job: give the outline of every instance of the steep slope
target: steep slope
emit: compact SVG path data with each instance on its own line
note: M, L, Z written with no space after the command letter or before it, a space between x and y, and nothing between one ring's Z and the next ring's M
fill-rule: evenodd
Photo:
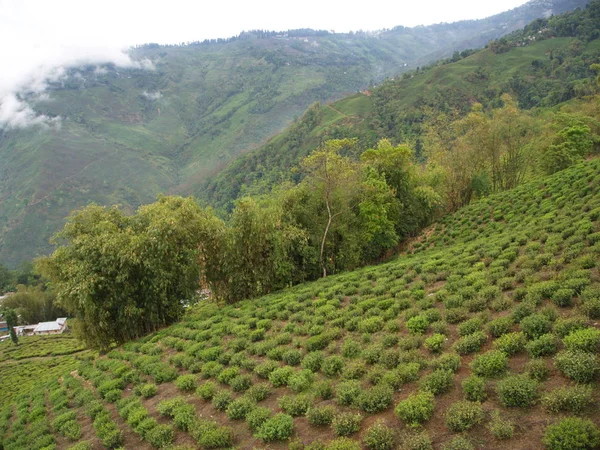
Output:
M263 144L267 138L278 132L315 101L326 102L357 91L384 78L458 49L485 44L488 39L501 36L538 17L585 5L585 0L559 0L540 2L536 0L514 10L488 19L412 28L402 27L375 33L333 34L303 30L280 33L243 33L238 38L177 46L147 45L132 51L132 59L150 59L156 70L128 70L112 67L84 67L71 70L66 78L50 87L50 99L28 98L36 112L61 117L61 127L57 129L1 130L0 137L0 260L12 266L23 260L49 250L48 239L60 225L68 212L91 201L103 204L118 203L130 208L149 201L159 192L190 193L237 155Z
M599 158L470 205L437 224L414 245L414 251L386 264L328 278L258 299L228 306L205 303L193 308L184 321L139 342L132 342L93 362L82 365L78 373L17 397L15 409L5 404L0 417L0 437L5 449L35 448L36 439L66 447L68 440L113 446L159 447L171 443L203 448L293 448L348 449L373 448L373 441L417 449L415 442L432 442L436 449L461 439L484 449L540 449L544 435L564 417L578 415L589 428L600 425L597 408L600 332L593 321L600 317L600 162ZM315 444L334 440L337 434L350 436L345 444ZM94 430L83 426L89 416L94 420ZM41 403L35 415L25 413ZM60 426L67 420L75 421L68 427ZM412 425L421 423L421 433Z
M471 54L465 53L415 72L387 80L375 88L328 105L312 107L299 121L258 149L238 158L205 185L197 194L220 208L230 208L233 200L246 193L265 192L276 183L295 177L289 170L325 139L355 137L359 138L359 150L370 148L381 138L388 138L396 142L406 142L419 153L422 148L422 125L428 119L443 114L466 114L476 101L487 108L498 106L502 93L510 93L523 109L552 107L574 98L583 98L597 92L596 73L591 67L600 58L600 40L595 30L600 29L600 15L591 9L534 23L502 40L503 48L491 47Z

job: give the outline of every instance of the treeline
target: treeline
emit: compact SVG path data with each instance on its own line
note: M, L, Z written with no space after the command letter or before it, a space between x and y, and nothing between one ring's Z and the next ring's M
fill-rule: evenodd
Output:
M535 176L564 169L595 152L600 154L600 103L594 101L573 106L574 111L546 112L544 116L520 110L511 96L505 95L501 107L487 112L477 103L463 119L440 115L425 129L426 164L419 161L410 147L380 140L375 147L360 153L357 139L334 139L325 141L294 169L299 181L278 183L268 194L238 199L230 214L222 219L211 208L203 208L192 198L162 197L156 203L142 207L130 217L118 209L90 206L73 214L56 240L63 244L49 257L39 260L37 266L57 295L55 304L80 320L78 333L91 347L104 348L141 336L180 319L187 305L196 301L199 290L208 289L216 300L231 302L254 298L289 286L379 261L403 240L416 234L440 215L453 211L479 197L513 188Z
M55 294L47 287L45 282L35 270L32 262L24 262L15 270L10 270L0 262L0 295L8 294L0 304L0 313L14 312L14 325L33 324L41 322L54 320L58 317L64 315L64 311L55 304Z

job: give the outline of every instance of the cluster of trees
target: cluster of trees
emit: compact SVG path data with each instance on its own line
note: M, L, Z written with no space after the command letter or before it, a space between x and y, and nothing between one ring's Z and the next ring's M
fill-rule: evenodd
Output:
M380 258L402 238L416 231L432 219L440 201L435 192L425 184L407 146L394 147L387 140L365 153L360 160L343 155L351 152L356 140L329 140L303 161L298 170L304 174L300 184L281 184L269 196L240 198L226 221L220 218L210 209L201 208L192 198L161 197L156 203L142 207L133 215L126 215L118 209L90 206L73 214L56 239L63 244L51 256L38 260L37 266L57 294L56 304L80 320L76 332L91 346L105 349L111 345L144 335L179 319L188 303L194 302L199 287L209 288L216 298L230 302L254 297L307 280L356 267Z

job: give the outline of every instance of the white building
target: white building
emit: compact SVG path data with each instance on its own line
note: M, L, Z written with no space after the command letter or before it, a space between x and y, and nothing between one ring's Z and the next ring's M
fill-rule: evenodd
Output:
M67 318L59 318L52 322L42 322L37 325L33 331L33 335L58 334L63 333L67 327Z

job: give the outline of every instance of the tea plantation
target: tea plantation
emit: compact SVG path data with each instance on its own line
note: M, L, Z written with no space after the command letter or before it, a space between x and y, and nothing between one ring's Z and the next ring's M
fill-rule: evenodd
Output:
M370 450L403 449L592 449L600 447L599 378L600 314L600 160L596 159L512 190L480 200L437 223L409 245L407 253L386 264L328 278L254 300L227 306L207 302L191 310L184 321L138 342L132 342L61 377L18 396L0 412L0 439L2 449L200 448Z

